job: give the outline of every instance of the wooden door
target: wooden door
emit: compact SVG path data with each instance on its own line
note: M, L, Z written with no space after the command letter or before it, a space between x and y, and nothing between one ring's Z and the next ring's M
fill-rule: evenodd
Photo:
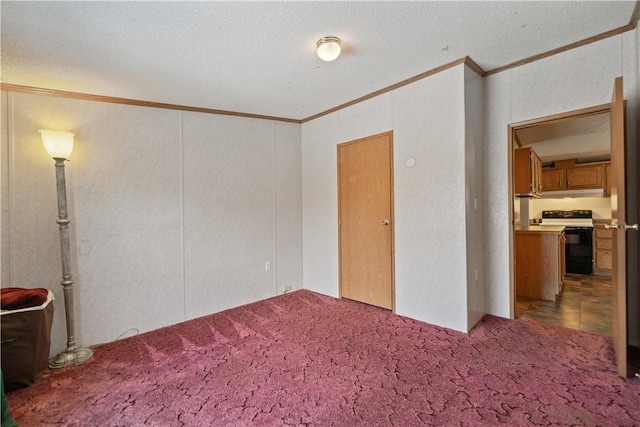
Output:
M394 309L393 251L393 212L392 133L390 132L338 145L339 256L340 296L392 310Z
M611 207L612 225L621 224L626 224L625 207L625 188L624 127L624 113L622 76L615 79L610 111L611 153ZM618 373L621 377L627 377L627 314L626 305L627 301L626 294L626 230L617 228L613 233L613 251L612 274L613 296L612 306L613 316L613 337Z

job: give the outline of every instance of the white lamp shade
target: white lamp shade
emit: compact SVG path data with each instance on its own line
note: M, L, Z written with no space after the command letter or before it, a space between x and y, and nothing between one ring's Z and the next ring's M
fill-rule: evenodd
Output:
M67 131L61 131L41 129L39 132L41 133L43 144L46 150L51 157L55 159L58 158L67 159L73 150L74 138L74 134Z
M341 51L340 40L336 37L325 37L317 42L317 54L322 60L327 61L333 61L340 55Z

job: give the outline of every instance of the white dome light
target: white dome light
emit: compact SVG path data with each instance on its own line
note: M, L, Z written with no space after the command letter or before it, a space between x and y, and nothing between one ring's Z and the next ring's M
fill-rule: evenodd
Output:
M340 39L336 37L332 36L328 36L318 40L317 45L317 53L320 58L325 61L333 61L339 56L341 52Z

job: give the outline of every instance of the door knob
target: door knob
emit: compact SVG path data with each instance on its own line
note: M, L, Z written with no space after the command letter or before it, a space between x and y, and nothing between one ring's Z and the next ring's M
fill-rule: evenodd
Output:
M628 224L617 224L613 225L605 224L604 227L606 229L615 229L628 230L632 229L637 231L638 229L638 224L626 225Z
M387 219L381 221L382 225L388 226L390 224L389 220L385 220Z

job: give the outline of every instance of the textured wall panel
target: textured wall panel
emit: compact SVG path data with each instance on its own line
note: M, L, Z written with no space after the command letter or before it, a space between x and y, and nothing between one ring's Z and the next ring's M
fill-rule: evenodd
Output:
M292 290L303 288L302 273L302 188L301 165L301 148L300 144L301 132L301 125L275 122L274 145L275 177L275 202L276 222L275 226L276 244L276 261L275 270L277 278L276 293L282 293L285 286L292 286Z
M512 69L510 85L511 95L511 121L517 122L606 103L610 102L613 80L622 74L621 61L621 36L615 36Z
M394 117L395 169L396 308L398 314L459 330L466 330L467 309L466 298L465 172L464 66L458 66L393 92ZM415 157L415 167L408 168L405 162L408 157Z
M466 257L464 179L464 75L460 66L360 104L304 124L302 133L303 155L304 279L306 288L331 295L338 294L336 144L390 130L394 131L395 185L396 311L400 314L460 330L466 330L466 270L459 267ZM416 166L410 170L404 165L408 156L416 157Z
M64 307L60 278L61 274L54 169L53 162L43 149L38 128L66 129L76 133L75 148L66 167L71 237L72 271L76 283L74 291L77 341L83 345L111 341L130 328L146 331L182 320L182 291L180 253L180 169L176 158L179 154L179 112L20 94L10 94L13 125L11 143L13 149L11 189L11 231L12 285L28 287L42 286L52 289L56 295L52 352L59 352L65 346Z
M483 93L482 78L468 67L464 66L464 73L465 155L465 189L467 256L467 329L470 330L482 317L486 312L484 269L484 255L483 246L484 242L483 205L483 166L482 137L483 119L482 115Z
M56 295L51 354L64 350L66 340L58 232L54 166L41 144L39 128L67 129L76 133L76 147L66 167L75 301L76 335L79 344L92 345L135 333L147 331L226 308L276 295L279 262L282 283L302 287L301 231L300 125L130 106L3 92L2 153L2 286L49 287ZM264 262L271 262L271 270L266 272Z
M509 282L510 278L509 249L509 206L513 203L509 195L509 186L507 134L507 125L510 121L509 98L510 100L509 79L510 72L506 71L483 79L485 97L483 107L484 126L483 131L484 193L485 258L486 304L487 312L498 316L510 317L510 309Z
M273 151L274 125L272 121L184 112L184 235L186 318L193 318L275 295L274 206L274 156ZM273 263L270 271L265 271L265 262Z
M0 118L1 122L0 131L0 225L0 235L2 236L0 250L0 263L1 267L0 282L0 286L10 286L11 280L9 235L9 175L8 124L8 107L7 109L8 95L6 92L0 92Z
M337 144L383 132L391 129L392 112L390 94L385 94L354 106L303 124L302 131L303 220L303 271L305 288L333 296L338 296L338 242L337 171Z

